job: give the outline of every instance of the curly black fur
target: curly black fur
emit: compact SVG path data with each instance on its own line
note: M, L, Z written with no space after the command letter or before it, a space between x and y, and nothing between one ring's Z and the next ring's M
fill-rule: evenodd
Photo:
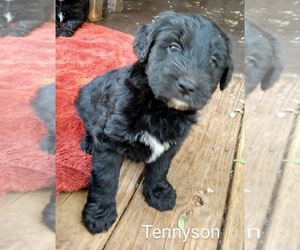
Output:
M161 211L171 210L175 206L176 192L166 178L172 159L186 137L192 125L197 122L197 110L201 109L208 101L219 83L222 90L226 87L231 78L233 70L233 64L230 39L218 28L215 23L199 15L193 14L177 14L173 12L165 12L158 17L155 22L141 27L138 31L134 43L134 48L139 60L133 65L111 71L96 78L90 83L80 89L76 104L78 113L84 124L86 131L81 143L82 150L92 155L92 170L87 201L83 211L83 222L91 233L96 233L108 230L117 217L115 198L117 192L119 172L124 155L138 161L145 161L143 192L146 202L151 206Z
M89 9L89 0L56 0L56 35L59 36L69 37L73 35L73 34L87 19L87 17Z
M262 29L252 22L246 19L245 26L245 75L246 79L245 84L246 95L248 95L260 84L262 90L266 90L272 87L276 82L279 78L281 74L283 69L283 65L281 57L280 48L278 40L270 34Z
M31 105L37 116L42 120L44 124L47 128L47 133L41 141L40 144L40 148L46 153L55 154L55 83L53 83L40 88L37 92L35 97L31 101Z
M54 8L54 1L52 0L0 0L0 36L10 36L21 37L25 36L33 30L38 27L39 27L47 21L49 21L51 15Z
M46 153L51 154L55 154L55 83L51 83L40 88L34 97L31 101L31 106L38 117L42 120L44 124L47 128L47 133L41 141L40 144L40 148ZM55 210L56 212L55 203L55 178L53 178L51 189L51 197L49 202L43 211L43 222L53 231L55 231Z

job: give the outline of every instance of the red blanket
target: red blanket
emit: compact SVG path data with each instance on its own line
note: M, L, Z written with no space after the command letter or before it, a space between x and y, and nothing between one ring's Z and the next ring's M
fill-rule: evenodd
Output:
M91 158L83 153L80 149L80 141L84 131L83 126L76 113L74 106L74 101L80 87L86 84L98 75L100 75L110 70L133 63L136 59L132 47L133 37L120 32L103 27L91 24L85 24L70 38L59 37L56 41L56 82L57 86L56 97L56 176L57 192L64 191L73 191L87 186L91 165Z
M53 24L47 23L40 28L36 29L27 36L19 38L13 37L0 37L0 111L1 117L0 124L0 133L1 137L0 144L0 196L9 191L28 191L49 186L52 175L53 176L55 168L54 156L46 154L39 149L39 142L46 132L43 124L35 115L29 104L37 89L49 83L54 82L55 78L55 28Z

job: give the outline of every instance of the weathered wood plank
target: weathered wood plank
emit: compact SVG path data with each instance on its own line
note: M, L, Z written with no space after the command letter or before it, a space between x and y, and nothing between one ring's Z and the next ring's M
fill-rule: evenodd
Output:
M2 207L0 218L0 249L20 249L29 250L36 249L55 250L55 234L42 223L42 212L44 208L49 201L51 192L47 190L40 190L24 193L9 193L0 199L0 203L4 202L6 205Z
M290 108L294 105L291 100L296 98L297 94L294 90L297 85L297 81L292 79L282 78L279 83L269 90L265 92L258 90L253 92L246 102L245 122L245 136L246 140L245 149L246 166L245 171L245 228L246 232L245 245L245 249L256 249L262 235L268 212L274 187L279 176L281 163L289 140L289 135L293 126L295 115L289 112L285 117L280 117L276 114L285 109Z
M69 195L65 193L58 195L57 220L57 226L56 249L102 249L110 236L117 222L115 223L107 233L92 235L90 234L81 222L81 213L85 203L86 203L87 190L80 190ZM116 199L117 203L118 219L119 220L137 187L137 183L140 181L140 177L143 169L140 165L127 160L123 163L119 179L120 180L118 193Z
M15 202L23 196L27 194L25 193L18 193L10 192L12 193L7 193L7 194L0 197L0 212L3 208L4 209Z
M243 106L239 101L242 97L242 81L236 79L220 98L220 92L215 93L214 98L207 107L203 110L199 124L195 128L174 159L168 175L169 180L177 191L177 200L175 208L171 211L161 213L150 207L145 203L140 186L114 231L109 239L105 249L215 249L218 244L218 236L221 227L231 170L241 121L240 114L233 118L229 116L229 112ZM186 237L176 228L180 214L185 218L185 231L195 229ZM153 225L148 236L145 225ZM175 236L166 234L169 229L175 232Z
M300 249L300 237L299 239L300 226L299 222L300 216L299 198L300 192L300 184L299 180L300 176L300 166L292 163L288 163L284 165L283 174L277 198L275 202L276 205L274 209L270 224L269 229L266 233L266 240L264 245L264 249ZM288 158L300 158L300 115L298 119L292 143L288 154Z
M56 209L59 209L62 205L72 194L72 192L69 193L63 192L59 194L56 198Z
M233 178L231 186L229 202L228 201L227 213L224 221L225 225L222 240L220 240L219 245L221 249L226 249L230 250L235 249L244 249L244 165L240 163L235 163L233 170ZM237 155L237 158L244 158L244 143L245 139L244 135L244 131L242 129L240 142Z

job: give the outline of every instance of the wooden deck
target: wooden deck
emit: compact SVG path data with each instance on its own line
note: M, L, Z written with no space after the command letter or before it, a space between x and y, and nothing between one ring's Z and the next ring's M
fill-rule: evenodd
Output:
M298 221L300 217L299 198L300 182L299 184L300 170L299 165L289 163L285 163L281 160L288 158L300 158L300 117L297 113L300 109L299 103L300 99L300 79L282 78L276 86L265 93L257 91L246 101L245 124L246 145L245 143L246 163L244 182L245 188L245 243L246 249L300 249L300 242L299 233L300 229Z
M57 199L57 249L194 249L215 249L219 248L236 249L242 249L244 243L243 216L243 166L239 164L234 164L233 159L243 155L239 150L241 135L242 113L237 112L234 117L230 113L234 110L243 110L243 80L236 77L229 87L222 93L217 90L212 100L201 113L198 125L194 129L174 159L168 176L169 180L177 191L177 199L175 208L168 212L159 212L147 205L144 200L141 189L141 174L143 169L142 164L138 164L128 161L124 162L121 170L119 187L117 198L118 219L107 233L91 235L81 223L81 212L86 200L87 190L82 190L71 193L61 193ZM195 229L186 237L178 228L178 219L185 222L184 231Z
M298 234L300 227L294 218L299 218L300 210L297 201L300 185L298 180L300 172L299 166L291 163L282 163L284 158L299 158L300 119L298 114L300 90L300 80L286 77L270 90L263 92L258 89L247 99L245 116L239 112L243 107L242 80L236 77L229 88L224 93L216 92L213 99L203 111L198 125L194 129L173 161L168 177L177 191L177 202L173 211L161 213L150 207L144 202L141 190L142 166L128 161L123 163L117 199L119 217L112 228L105 234L90 235L81 223L81 212L87 196L86 189L77 192L60 194L57 200L57 249L231 249L299 249L300 243ZM177 231L179 220L185 222L184 230L198 229L197 234L190 233L187 237ZM242 164L233 162L234 158L246 158L246 169Z
M40 250L51 250L55 249L55 234L42 223L42 212L44 208L49 201L51 192L50 190L38 190L38 191L22 193L9 193L0 198L0 250L31 250L35 249Z
M107 233L91 235L81 223L81 212L86 200L87 190L82 190L71 193L62 193L57 198L57 227L55 248L55 235L41 223L41 212L49 200L50 192L46 190L24 193L10 193L0 198L1 225L0 234L0 249L88 249L92 250L105 249L225 249L233 250L247 249L300 249L299 226L300 209L298 203L300 184L299 180L300 172L299 165L281 161L287 158L299 158L300 150L300 116L295 112L299 109L300 79L282 78L279 84L265 93L257 90L247 99L245 116L238 112L233 116L232 110L243 109L242 79L235 78L230 87L222 93L217 91L212 100L202 113L201 118L179 152L174 159L168 176L170 181L177 191L177 200L175 208L168 212L159 212L145 204L141 190L142 174L142 165L125 160L120 176L119 190L117 196L118 220ZM246 157L246 169L241 163L234 163L232 159ZM179 221L184 223L183 227L186 233L193 229L198 231L190 231L187 237L178 228Z

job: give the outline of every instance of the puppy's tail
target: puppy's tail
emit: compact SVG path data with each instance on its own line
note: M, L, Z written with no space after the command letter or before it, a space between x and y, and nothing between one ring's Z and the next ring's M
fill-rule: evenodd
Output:
M276 38L272 38L271 43L272 43L273 53L273 64L271 68L268 71L263 78L261 82L261 89L264 91L270 88L278 81L283 70L283 65L280 52L279 43Z

